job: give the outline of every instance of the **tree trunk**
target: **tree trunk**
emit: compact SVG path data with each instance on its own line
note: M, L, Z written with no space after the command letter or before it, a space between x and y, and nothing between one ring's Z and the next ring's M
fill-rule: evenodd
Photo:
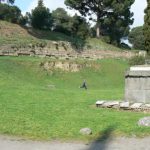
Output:
M100 33L101 35L100 30L100 14L97 14L97 18L96 31L96 37L99 38L100 38Z
M99 38L100 38L100 27L98 25L96 28L96 37Z

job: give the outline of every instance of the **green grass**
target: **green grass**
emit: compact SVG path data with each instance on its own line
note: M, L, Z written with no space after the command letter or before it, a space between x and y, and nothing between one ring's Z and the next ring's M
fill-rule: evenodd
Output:
M91 46L91 49L98 50L106 50L119 51L123 49L117 47L110 44L108 44L100 39L93 38L89 38L88 40L87 38L87 44L90 48Z
M93 63L99 64L99 69L86 68L77 73L68 73L57 70L50 74L49 74L39 67L40 61L46 61L40 58L20 57L0 57L0 129L0 133L3 134L19 136L26 138L48 140L56 139L71 140L80 140L95 139L103 134L107 129L111 128L114 135L138 135L140 136L149 135L150 131L150 128L138 127L137 122L141 117L145 116L145 114L141 113L120 111L108 109L96 109L95 104L96 100L101 99L111 100L118 99L118 100L123 98L124 90L124 72L128 66L126 61L109 59L110 60L101 60ZM84 127L89 127L93 130L93 134L90 136L83 136L79 134L79 130ZM77 87L82 83L83 79L86 79L88 84L88 90L86 91ZM47 86L49 85L55 85L53 86Z

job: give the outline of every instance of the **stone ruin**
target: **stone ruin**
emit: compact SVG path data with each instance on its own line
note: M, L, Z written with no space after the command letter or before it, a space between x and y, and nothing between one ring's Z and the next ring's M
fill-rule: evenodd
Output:
M102 100L98 100L96 103L96 107L103 108L109 108L121 110L125 110L138 111L150 112L150 104L138 103L134 102L136 103L132 103L123 101L110 101Z
M92 65L87 63L81 64L75 62L63 61L46 61L48 62L43 62L39 65L45 69L43 70L49 71L53 71L51 70L57 69L68 72L77 72L84 68L88 67L92 67Z
M142 66L136 66L129 68L131 69L127 71L125 77L125 100L130 102L131 103L137 102L142 103L150 103L150 67L149 65L146 65Z
M96 106L98 107L107 108L114 108L128 110L145 111L146 111L150 112L150 66L148 65L138 66L130 67L130 69L126 72L125 77L125 101L101 101L101 100L96 102Z

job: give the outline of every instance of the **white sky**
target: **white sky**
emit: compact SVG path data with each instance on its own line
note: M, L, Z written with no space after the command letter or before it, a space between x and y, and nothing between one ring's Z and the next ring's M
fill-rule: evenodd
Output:
M144 21L144 9L146 8L147 4L146 0L135 0L135 2L132 6L131 9L134 13L134 25L133 23L132 27L143 25ZM66 6L64 4L64 0L44 0L44 2L45 6L49 8L51 12L53 10L54 10L59 7L62 7L66 9ZM27 10L25 10L24 15L25 13L26 12L32 11L30 10L37 6L37 4L38 0L31 0L30 4L28 6ZM67 11L71 14L73 14L76 12L74 11L69 10Z

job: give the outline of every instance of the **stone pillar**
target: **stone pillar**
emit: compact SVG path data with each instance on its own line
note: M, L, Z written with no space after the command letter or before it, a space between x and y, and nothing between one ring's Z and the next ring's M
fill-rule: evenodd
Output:
M131 67L130 70L127 71L125 77L125 100L130 102L131 103L139 103L137 102L146 103L150 103L150 66L134 66L136 67Z

